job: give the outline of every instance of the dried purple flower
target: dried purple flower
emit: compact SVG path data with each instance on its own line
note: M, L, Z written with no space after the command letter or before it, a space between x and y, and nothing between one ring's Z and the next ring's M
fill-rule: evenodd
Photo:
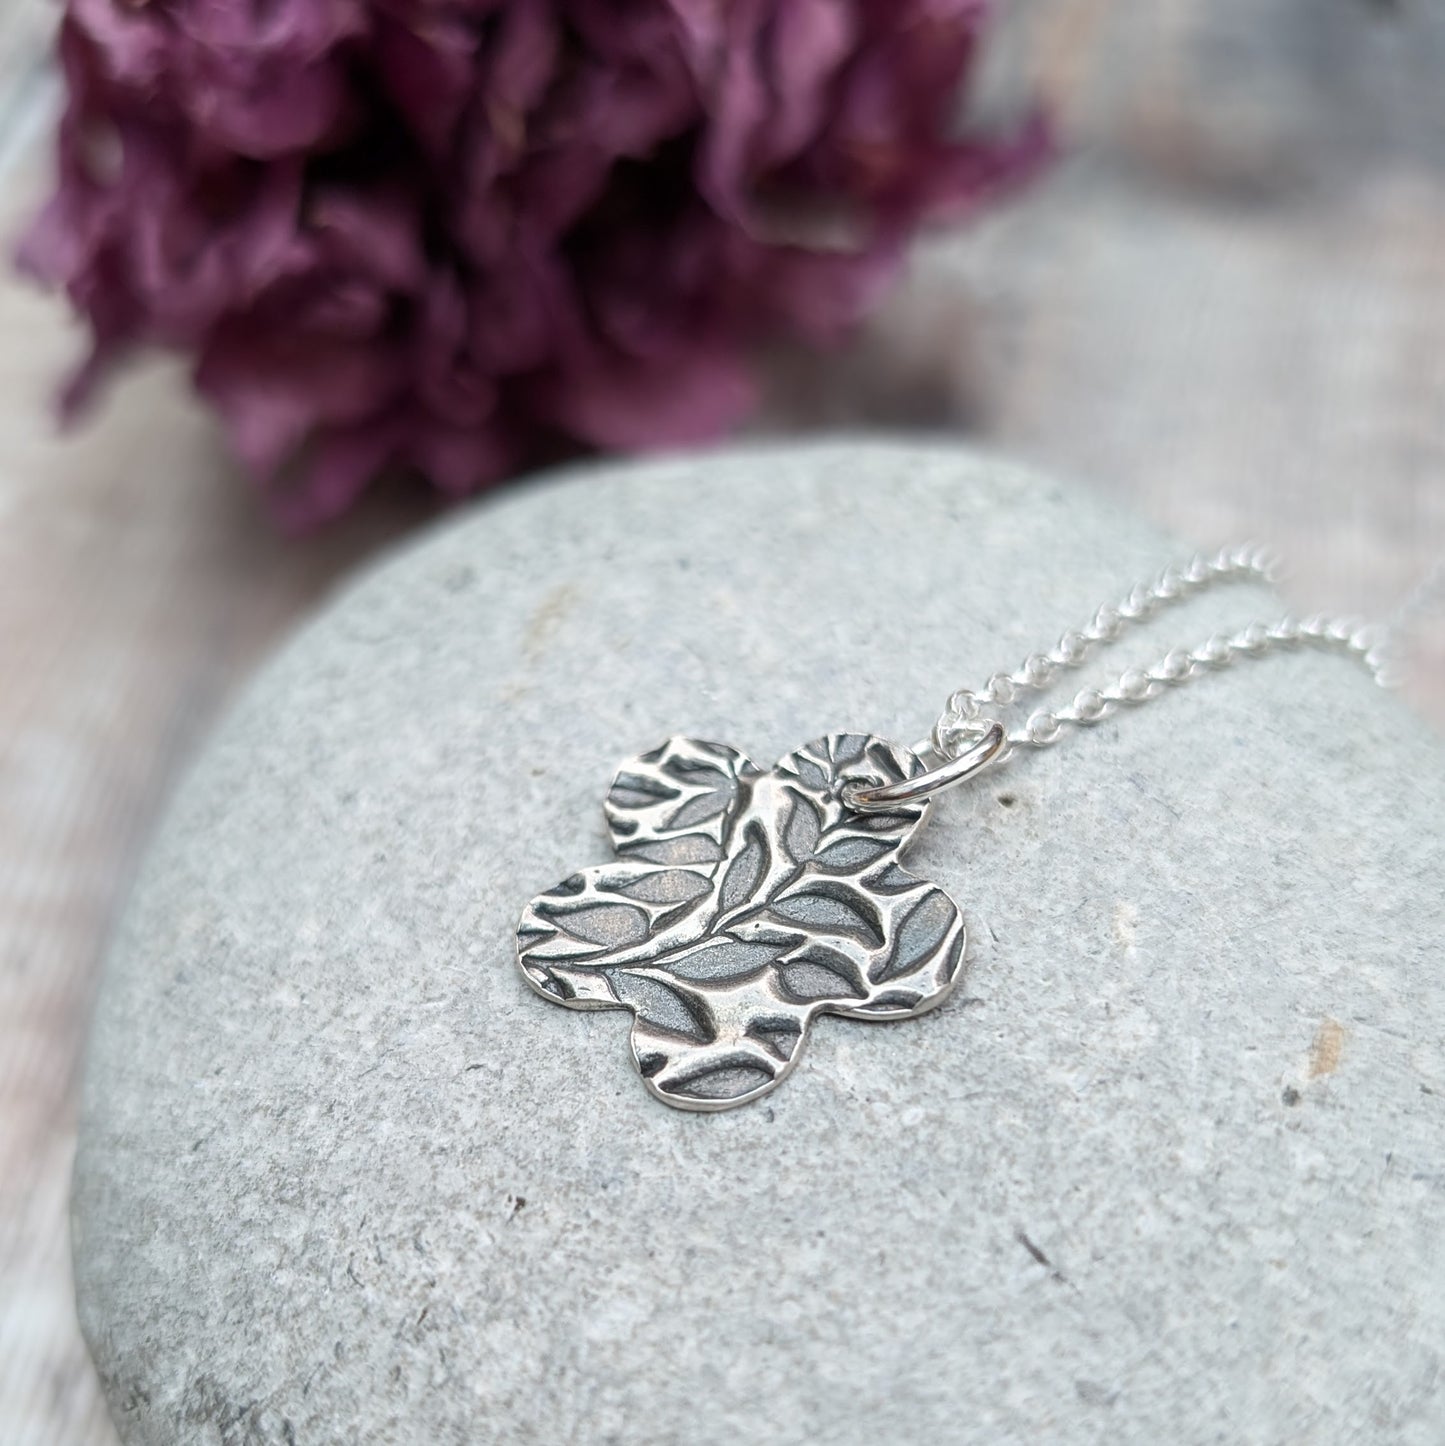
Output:
M65 395L73 410L108 365L135 343L158 343L194 355L196 384L217 406L236 451L262 479L283 521L313 525L343 510L381 468L415 467L446 493L466 494L527 463L580 447L629 448L702 439L735 420L751 402L748 347L773 335L829 340L867 310L919 222L975 205L1034 166L1045 145L1037 123L1004 140L949 136L986 14L979 0L68 0L59 43L69 100L59 135L59 187L22 244L22 265L66 289L93 329L94 353Z

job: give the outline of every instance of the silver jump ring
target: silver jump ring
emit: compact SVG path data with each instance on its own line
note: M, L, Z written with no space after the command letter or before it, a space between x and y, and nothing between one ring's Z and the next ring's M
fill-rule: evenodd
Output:
M998 759L1007 746L1007 737L1001 722L990 720L977 744L958 756L916 776L893 784L873 785L857 780L845 786L842 797L847 807L859 812L882 812L898 805L924 800L963 781Z

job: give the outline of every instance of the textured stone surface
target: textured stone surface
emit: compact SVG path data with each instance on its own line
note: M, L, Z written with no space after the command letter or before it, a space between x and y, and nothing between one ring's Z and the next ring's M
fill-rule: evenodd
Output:
M1176 550L1086 495L959 452L848 445L665 463L519 491L459 519L364 578L296 639L256 683L176 800L116 941L95 1023L75 1190L76 1263L83 1323L127 1442L324 1442L1439 1441L1445 1429L1445 998L1441 748L1341 661L1305 654L1241 669L997 774L939 805L909 864L959 899L970 927L969 977L940 1010L899 1024L822 1019L796 1074L765 1101L722 1115L681 1115L648 1098L626 1059L627 1016L554 1010L530 993L513 964L513 930L527 898L608 850L599 803L617 761L675 731L731 742L765 763L825 730L855 726L911 742L950 687L1010 664ZM1199 602L1120 653L1119 664L1272 608L1258 588Z

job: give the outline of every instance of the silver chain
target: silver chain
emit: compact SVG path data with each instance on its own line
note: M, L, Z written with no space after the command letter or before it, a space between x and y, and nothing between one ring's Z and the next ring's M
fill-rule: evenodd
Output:
M1193 557L1184 565L1167 567L1152 580L1135 586L1120 602L1099 608L1087 625L1064 633L1052 652L1030 654L1015 672L994 674L979 691L961 687L950 696L925 746L946 760L957 759L1002 722L997 713L1014 705L1022 694L1048 688L1062 671L1080 668L1100 649L1169 607L1224 582L1278 582L1280 560L1270 548L1244 543ZM1176 688L1247 658L1307 647L1356 658L1380 685L1388 687L1398 682L1391 628L1350 617L1313 616L1301 619L1286 615L1273 624L1255 622L1232 634L1215 634L1194 648L1173 648L1151 667L1126 669L1107 687L1081 689L1066 708L1036 711L1020 727L1005 731L1006 747L1046 748L1060 741L1070 729L1094 726L1123 708L1141 706Z
M1315 615L1300 620L1286 614L1273 624L1255 622L1232 634L1215 634L1194 648L1173 648L1150 668L1126 668L1110 686L1081 689L1066 708L1036 711L1019 727L1009 730L1000 714L1026 693L1050 688L1060 672L1084 666L1098 649L1116 642L1129 628L1149 621L1164 609L1224 582L1278 582L1280 567L1275 552L1255 544L1241 544L1191 558L1134 587L1118 604L1101 606L1085 626L1065 632L1052 652L1030 654L1015 672L993 674L981 690L961 688L951 694L928 739L914 745L913 753L938 760L921 772L897 781L857 777L844 783L842 797L848 806L860 812L886 812L928 798L1009 757L1014 747L1047 748L1060 741L1070 729L1097 725L1123 708L1142 706L1173 689L1244 660L1280 651L1310 648L1357 659L1380 687L1395 687L1405 671L1407 635L1422 617L1445 599L1445 558L1440 561L1396 611L1389 624L1368 624L1356 618Z

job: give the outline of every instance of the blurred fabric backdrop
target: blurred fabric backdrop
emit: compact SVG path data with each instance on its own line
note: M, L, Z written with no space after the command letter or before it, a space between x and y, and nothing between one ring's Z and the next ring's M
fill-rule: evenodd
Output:
M1255 536L1279 543L1292 563L1294 605L1384 615L1445 547L1445 11L1425 0L1159 0L1001 0L986 90L1008 107L1033 88L1055 109L1066 154L1051 175L975 227L925 241L905 283L850 352L825 359L773 356L761 432L867 425L945 430L1017 453L1128 502L1193 544ZM15 1446L91 1445L115 1439L72 1318L65 1206L82 1042L105 935L165 794L226 701L264 653L350 567L433 513L427 499L383 488L335 529L300 544L279 539L222 459L213 429L171 362L138 365L85 430L63 438L52 429L50 391L84 346L61 306L6 274L0 288L0 1439ZM5 0L0 16L0 231L10 238L43 189L56 89L45 61L52 12L41 0ZM1445 629L1437 616L1426 631L1414 699L1445 722Z

